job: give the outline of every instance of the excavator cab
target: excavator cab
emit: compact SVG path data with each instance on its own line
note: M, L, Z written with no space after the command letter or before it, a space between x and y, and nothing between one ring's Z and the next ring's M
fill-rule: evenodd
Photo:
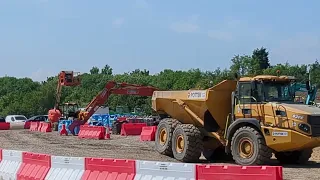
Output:
M62 111L63 115L67 120L70 117L76 118L76 113L79 109L79 105L76 103L72 102L68 102L63 104L62 104L60 108Z
M61 71L59 74L59 83L63 86L76 86L80 84L80 72L66 71Z

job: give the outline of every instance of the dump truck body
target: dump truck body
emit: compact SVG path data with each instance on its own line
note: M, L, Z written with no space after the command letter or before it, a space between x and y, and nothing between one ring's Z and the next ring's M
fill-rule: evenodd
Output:
M236 81L226 80L213 87L206 90L197 90L175 91L155 91L152 97L152 108L160 114L166 114L180 121L185 124L193 124L198 127L203 128L208 127L208 131L212 131L212 127L215 126L214 129L224 129L226 123L226 119L229 113L231 113L231 93L235 90L236 86ZM180 100L193 112L200 118L196 118L186 111L176 100Z

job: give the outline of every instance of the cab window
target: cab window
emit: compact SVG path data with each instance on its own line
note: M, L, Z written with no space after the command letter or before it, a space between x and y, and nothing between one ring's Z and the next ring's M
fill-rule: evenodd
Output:
M239 93L240 91L239 96L240 94L239 99L240 103L250 103L255 101L252 98L252 94L251 83L240 83L239 86Z
M251 83L247 82L243 83L241 83L239 84L240 90L239 88L240 93L239 100L240 103L253 103L262 102L263 98L263 88L261 83L257 82L257 83L254 89L253 88Z

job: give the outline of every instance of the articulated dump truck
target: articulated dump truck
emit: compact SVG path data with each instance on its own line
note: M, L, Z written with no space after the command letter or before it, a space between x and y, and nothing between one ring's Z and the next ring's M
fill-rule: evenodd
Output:
M152 99L152 107L159 115L161 119L157 129L155 142L157 151L162 154L173 157L178 160L184 162L198 162L202 154L206 159L211 161L218 156L222 157L221 151L225 157L232 157L237 164L244 165L258 165L269 164L273 153L278 160L282 163L306 163L311 156L313 148L320 146L320 108L294 102L295 97L293 88L296 81L294 77L286 76L282 76L260 75L255 77L245 77L234 80L225 80L211 88L204 90L160 91L154 91Z

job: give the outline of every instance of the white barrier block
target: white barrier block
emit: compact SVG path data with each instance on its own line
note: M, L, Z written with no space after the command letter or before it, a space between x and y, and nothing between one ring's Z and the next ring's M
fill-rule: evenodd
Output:
M24 129L25 123L26 122L10 122L10 130L15 130Z
M2 160L0 164L0 180L16 180L17 178L17 172L19 169L22 162L22 151L8 150L2 150Z
M195 172L195 164L179 163L162 162L148 161L141 161L137 160L136 163L136 175L134 179L135 180L195 180L196 175Z
M46 177L45 180L81 180L83 174L85 169L85 162L84 158L80 157L73 157L55 156L51 156L51 168Z

